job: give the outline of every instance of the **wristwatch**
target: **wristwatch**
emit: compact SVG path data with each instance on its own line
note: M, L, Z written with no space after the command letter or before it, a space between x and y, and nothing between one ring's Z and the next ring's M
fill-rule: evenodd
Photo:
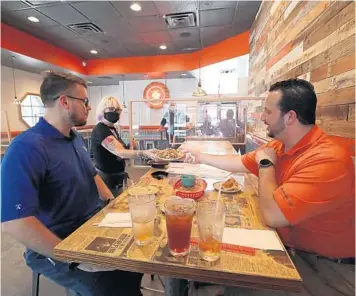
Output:
M272 167L270 166L274 167L274 164L268 159L264 159L260 160L259 164L259 168L263 168Z

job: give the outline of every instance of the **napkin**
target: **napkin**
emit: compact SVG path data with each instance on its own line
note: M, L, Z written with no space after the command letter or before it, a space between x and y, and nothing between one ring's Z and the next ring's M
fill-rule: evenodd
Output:
M123 228L132 227L131 217L130 213L107 213L103 219L98 225L100 227L119 227Z
M271 230L252 230L240 228L231 228L225 227L224 230L222 242L229 244L250 247L258 249L269 250L279 250L283 251L284 249L282 244L278 238L275 232Z

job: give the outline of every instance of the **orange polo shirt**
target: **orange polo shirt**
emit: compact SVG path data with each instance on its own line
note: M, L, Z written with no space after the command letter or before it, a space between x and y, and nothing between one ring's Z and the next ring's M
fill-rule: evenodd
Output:
M355 257L355 186L354 165L350 153L342 147L337 145L315 125L289 152L285 153L283 143L274 140L259 148L270 147L276 149L277 161L275 167L276 179L278 186L274 193L274 199L291 226L276 229L285 245L324 256L338 258ZM258 166L255 160L255 151L242 156L242 162L250 172L258 176Z

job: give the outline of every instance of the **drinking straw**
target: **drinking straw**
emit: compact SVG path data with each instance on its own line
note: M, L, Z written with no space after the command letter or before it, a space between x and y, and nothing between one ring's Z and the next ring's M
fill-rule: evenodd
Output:
M127 187L132 187L132 189L135 185L132 179L126 179L130 182L127 182L131 184ZM138 201L138 197L136 193L135 195L135 201L137 204Z
M220 183L218 194L218 197L216 203L214 214L214 220L216 220L216 216L218 211L218 206L220 201L222 186L223 182L225 182L230 176L229 174L229 176L223 179Z
M218 197L216 203L214 214L214 220L216 220L217 213L218 211L218 207L221 195L222 185L222 183L226 180L222 180L220 183L218 194Z

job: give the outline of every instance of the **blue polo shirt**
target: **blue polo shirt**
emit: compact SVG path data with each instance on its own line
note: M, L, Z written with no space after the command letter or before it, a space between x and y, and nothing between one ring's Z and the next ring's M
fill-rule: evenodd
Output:
M100 200L94 180L96 173L82 138L74 132L70 131L70 137L66 137L44 119L42 117L35 126L17 136L8 148L4 156L1 167L1 187L2 209L1 222L28 217L33 215L58 236L64 238L76 229L100 209Z

